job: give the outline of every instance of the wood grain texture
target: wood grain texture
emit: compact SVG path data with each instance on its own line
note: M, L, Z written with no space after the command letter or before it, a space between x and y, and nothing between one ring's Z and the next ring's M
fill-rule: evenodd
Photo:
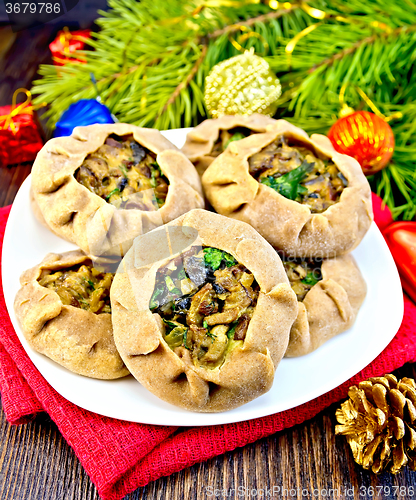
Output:
M35 78L37 74L39 64L47 63L51 63L51 56L48 45L52 41L55 29L52 25L46 25L18 32L12 45L5 43L12 36L6 28L0 34L3 35L4 47L9 48L0 57L0 106L11 104L12 97L15 90L22 87L30 89L31 83Z
M410 494L400 494L394 490L402 487L402 492L409 492L409 486L416 486L416 473L407 469L396 476L385 473L378 476L363 470L352 460L352 456L344 438L334 435L336 404L332 406L311 420L249 445L154 482L127 496L126 500L170 499L181 500L240 498L307 499L383 499L412 498ZM8 500L99 500L98 494L73 452L61 436L54 423L45 415L38 416L34 422L21 427L9 426L2 411L0 418L0 499ZM416 376L415 367L407 365L396 373L397 377ZM380 495L376 495L377 488L383 489ZM370 487L375 488L372 495Z
M395 476L386 473L378 476L363 470L355 464L345 439L334 434L336 404L309 421L249 445L154 482L127 496L125 500L174 500L263 498L311 500L346 499L409 499L413 497L409 488L416 487L416 473L407 469ZM99 500L97 490L81 466L73 451L61 436L56 426L47 415L40 415L31 423L20 427L10 426L0 409L0 500ZM0 62L0 105L10 103L12 92L20 86L28 87L35 74L38 62L48 60L47 43L52 35L50 26L45 28L21 33L8 51L6 59ZM0 206L11 203L20 185L30 171L30 164L0 169ZM396 376L416 377L416 365L407 365L396 372Z

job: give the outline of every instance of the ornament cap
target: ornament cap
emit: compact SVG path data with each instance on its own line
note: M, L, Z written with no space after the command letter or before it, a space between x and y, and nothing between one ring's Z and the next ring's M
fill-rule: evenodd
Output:
M341 109L339 113L339 117L341 118L345 117L354 113L355 111L353 108L346 105L344 105Z

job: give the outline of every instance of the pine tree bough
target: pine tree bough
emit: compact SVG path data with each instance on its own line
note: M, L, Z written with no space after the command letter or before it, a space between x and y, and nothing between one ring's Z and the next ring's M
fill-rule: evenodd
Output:
M174 103L174 102L180 94L182 90L186 89L190 82L194 77L200 66L204 60L207 50L207 46L205 43L202 47L201 55L184 81L183 81L177 86L175 90L162 109L157 118L158 118L164 113L165 113L169 106Z
M375 42L379 37L383 37L396 36L402 33L416 30L416 24L411 26L398 28L392 32L391 31L387 31L381 34L375 34L371 36L358 41L350 47L333 55L333 56L319 63L313 67L308 70L308 73L312 73L322 66L329 66L335 63L335 61L342 59L342 58L354 53L356 51L363 45L369 45Z
M165 129L196 125L207 114L203 99L204 79L214 65L239 53L230 41L244 26L257 33L258 37L246 37L242 45L246 48L254 47L257 54L264 54L265 44L269 47L267 60L281 81L283 93L279 101L278 117L287 119L310 133L327 133L340 111L339 94L343 84L350 83L346 98L349 105L356 109L365 108L365 103L353 89L355 85L365 92L385 116L401 111L403 118L392 123L397 146L390 166L370 179L373 189L384 197L395 218L412 219L416 214L416 180L414 173L416 166L416 107L415 102L416 74L412 69L416 47L416 9L412 1L380 4L377 0L343 2L315 0L308 4L324 11L326 16L313 31L298 40L290 59L285 49L289 41L306 28L317 24L317 20L306 13L299 4L293 3L290 8L274 10L265 3L210 7L195 1L183 2L179 0L164 2L127 0L121 3L115 0L109 0L111 10L97 20L100 30L89 43L94 50L81 53L88 60L87 64L69 64L57 70L55 66L41 65L40 72L42 78L34 83L33 94L39 94L34 103L50 103L47 113L52 127L70 104L82 98L96 98L96 92L89 75L94 74L102 100L122 122Z

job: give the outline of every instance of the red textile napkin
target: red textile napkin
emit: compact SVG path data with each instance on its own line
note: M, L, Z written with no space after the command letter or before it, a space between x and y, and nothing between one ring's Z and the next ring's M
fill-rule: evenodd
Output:
M405 296L405 312L403 322L398 333L386 349L366 368L336 389L296 408L277 414L240 423L205 427L185 428L167 427L130 423L101 416L82 409L64 399L47 383L30 361L17 338L6 311L2 290L0 290L0 386L4 411L9 422L13 424L24 424L41 411L46 411L57 425L60 431L74 451L97 488L102 500L118 500L139 487L161 477L245 445L311 418L328 406L346 396L349 386L369 377L388 373L408 362L416 362L416 306ZM1 243L10 207L0 208L0 237ZM377 208L376 220L381 216Z

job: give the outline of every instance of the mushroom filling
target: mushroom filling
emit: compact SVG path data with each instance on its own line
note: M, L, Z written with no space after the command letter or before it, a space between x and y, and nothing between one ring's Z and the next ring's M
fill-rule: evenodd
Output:
M108 137L103 145L85 158L82 165L75 171L74 176L79 183L108 202L120 208L128 209L133 208L148 211L162 207L165 202L168 190L169 182L161 170L156 160L156 155L136 142L132 135L120 137L113 134ZM142 196L132 196L133 194L148 190L146 194L142 192Z
M113 273L108 273L103 270L95 268L90 264L80 264L69 268L58 270L43 270L41 275L38 281L40 285L52 290L57 293L64 305L68 305L86 310L97 314L104 313L111 313L110 294L110 289L114 275Z
M191 249L169 262L157 271L155 286L149 305L151 311L160 315L164 324L164 339L172 350L187 348L195 365L207 368L217 368L224 362L227 354L237 345L243 343L256 306L260 288L251 272L226 252L212 247L192 247Z
M243 139L257 132L255 132L248 128L244 127L235 127L228 130L220 129L218 138L214 144L213 148L209 156L215 157L219 156L228 146L231 142Z
M320 213L339 201L342 191L348 184L347 180L330 158L320 157L300 142L286 137L282 135L260 151L249 158L249 172L259 182L273 189L286 198L299 202L309 207L312 213Z
M322 263L321 260L315 259L292 259L281 255L282 261L292 289L295 293L298 301L302 301L311 288L322 279L321 267Z

